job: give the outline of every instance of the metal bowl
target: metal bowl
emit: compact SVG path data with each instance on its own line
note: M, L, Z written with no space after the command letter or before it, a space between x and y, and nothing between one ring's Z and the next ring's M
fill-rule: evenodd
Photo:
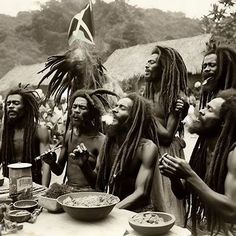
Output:
M108 194L100 192L76 192L74 193L69 193L61 196L57 198L57 200L62 206L65 212L69 214L72 217L78 220L89 221L93 221L102 219L106 217L112 210L116 204L120 201L119 198L111 194ZM86 198L91 200L91 196L94 199L105 199L107 203L104 203L99 206L99 204L96 204L98 201L94 201L95 204L90 204L90 207L89 205L87 206L83 204L86 202ZM77 202L73 205L70 204L70 200L75 202Z
M61 204L58 203L57 199L47 197L43 195L42 195L38 197L38 204L49 211L50 212L55 213L59 213L64 211L61 205Z
M10 212L9 210L8 216L9 220L19 223L25 222L29 220L31 216L31 213L25 210L11 210Z
M171 214L162 212L143 212L135 215L130 219L129 218L129 223L132 228L139 233L143 235L151 236L152 235L158 235L163 234L169 231L173 226L175 222L175 216ZM145 220L143 219L148 219L147 218L151 220Z
M16 209L21 210L26 210L30 212L33 212L35 208L36 209L38 205L38 202L34 200L18 200L20 201L15 201L17 202L13 203L13 207Z

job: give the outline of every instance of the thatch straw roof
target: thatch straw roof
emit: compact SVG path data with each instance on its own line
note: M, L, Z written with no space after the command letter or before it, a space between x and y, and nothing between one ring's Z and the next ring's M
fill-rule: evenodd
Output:
M150 56L151 52L156 45L171 47L177 50L182 56L187 68L188 72L192 74L197 74L201 72L201 66L203 58L204 53L206 49L206 42L208 42L211 36L210 34L204 34L198 36L165 41L133 46L128 48L120 49L116 50L108 59L104 64L105 68L106 66L108 76L116 80L122 80L127 79L131 77L135 74L140 74L144 73L144 70L147 59Z
M6 95L9 90L14 87L18 86L19 82L20 83L24 85L28 84L32 87L36 87L42 78L45 74L45 71L44 73L36 74L44 68L45 64L46 63L38 63L40 64L26 65L16 66L4 76L0 79L0 94ZM118 82L114 80L110 80L112 81L108 81L108 83L104 85L104 89L105 88L114 92L121 96L122 94L122 90ZM44 86L49 84L51 77L51 75L49 78L45 79L41 85Z
M32 86L37 86L44 74L43 73L37 74L37 72L38 72L44 68L45 64L46 63L38 63L40 64L27 65L23 65L17 66L15 67L11 70L4 76L0 79L0 93L4 93L11 88L18 86L19 83L22 83L24 85L29 84ZM49 81L49 79L43 82L42 85L48 85Z

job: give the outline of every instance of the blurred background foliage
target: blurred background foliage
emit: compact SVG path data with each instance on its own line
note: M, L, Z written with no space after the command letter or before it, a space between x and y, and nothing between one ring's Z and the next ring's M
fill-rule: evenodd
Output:
M166 12L156 9L144 9L129 5L123 0L116 0L110 3L103 2L102 0L97 0L93 7L94 11L95 37L96 47L103 61L116 49L128 47L133 45L193 36L206 32L210 32L215 34L231 37L234 30L234 40L235 38L235 22L233 23L233 29L229 21L232 17L235 21L235 13L225 16L226 12L221 12L222 17L216 22L216 18L218 8L214 8L208 16L204 16L203 20L193 19L187 18L182 12ZM45 61L49 55L61 53L65 52L68 48L67 39L67 33L71 19L76 14L87 4L87 0L61 0L60 2L52 0L40 6L40 10L28 12L21 12L15 17L0 14L0 78L16 65L27 65ZM227 9L234 0L220 0L219 5L223 4ZM222 30L226 26L230 33L224 34Z

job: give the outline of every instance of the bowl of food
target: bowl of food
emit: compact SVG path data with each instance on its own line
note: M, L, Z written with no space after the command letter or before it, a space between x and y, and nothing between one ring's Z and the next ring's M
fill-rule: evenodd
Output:
M116 204L120 201L119 198L111 194L104 193L100 192L77 192L73 193L70 193L60 196L57 200L62 206L65 212L66 212L72 217L78 220L89 221L93 221L102 219L106 217L112 210Z
M129 224L134 230L143 235L151 236L152 235L158 235L163 234L169 231L173 226L175 222L175 216L171 214L163 212L141 212L143 213L138 213L135 215L130 219L129 220Z
M38 199L38 204L52 213L59 213L64 211L61 205L61 204L58 203L57 199L58 197L67 193L71 192L71 189L66 185L62 185L57 183L53 183L50 187L45 193L45 194L39 196Z
M26 210L30 212L33 212L35 208L36 209L38 205L38 202L34 200L18 200L20 201L15 201L17 202L13 203L13 207L18 210Z
M57 199L48 197L46 195L42 195L38 197L38 204L49 211L49 212L56 213L60 213L64 211L62 207L57 201Z
M14 222L20 223L25 222L26 222L30 219L31 215L31 213L25 210L12 210L10 211L9 211L7 215L9 219L10 220Z

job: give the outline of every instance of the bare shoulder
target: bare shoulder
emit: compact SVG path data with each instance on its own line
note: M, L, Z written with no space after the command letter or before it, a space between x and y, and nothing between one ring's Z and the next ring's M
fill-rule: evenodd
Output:
M36 135L40 141L47 142L49 141L49 135L48 128L45 126L37 126L36 133Z
M151 140L142 138L140 141L140 144L137 151L140 158L141 158L142 162L151 163L153 163L156 159L158 155L158 149L155 143Z
M105 140L105 138L106 136L100 132L95 136L94 135L94 140L95 142L93 143L98 144L96 145L100 148L103 144Z

